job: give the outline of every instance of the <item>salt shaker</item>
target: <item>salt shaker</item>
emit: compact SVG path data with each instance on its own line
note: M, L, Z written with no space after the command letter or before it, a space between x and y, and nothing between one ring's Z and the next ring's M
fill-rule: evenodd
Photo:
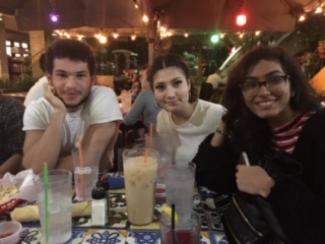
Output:
M92 225L99 226L105 226L107 222L107 207L106 190L102 187L95 187L92 191L92 201L91 203L92 213L91 215Z

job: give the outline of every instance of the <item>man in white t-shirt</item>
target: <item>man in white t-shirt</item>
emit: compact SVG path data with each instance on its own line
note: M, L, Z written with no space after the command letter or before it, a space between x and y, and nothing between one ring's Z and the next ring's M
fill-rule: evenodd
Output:
M47 162L50 169L57 168L72 170L73 164L71 153L71 149L78 141L82 137L82 145L85 162L95 162L97 158L103 159L113 148L117 137L118 127L122 117L115 94L110 88L94 86L95 80L95 60L90 48L84 43L74 40L57 40L50 46L46 54L46 72L49 83L44 86L44 97L33 102L27 106L24 116L24 125L23 129L26 133L24 145L24 150L23 165L27 168L31 168L36 172L40 172L42 168L43 163ZM108 165L101 165L104 170L108 170Z
M43 85L48 83L48 79L47 79L46 75L45 75L38 79L38 80L29 90L26 95L24 101L24 106L26 107L33 101L44 96L44 90L43 87L45 86ZM39 63L40 68L44 74L46 72L45 63L45 53L43 53L40 58Z

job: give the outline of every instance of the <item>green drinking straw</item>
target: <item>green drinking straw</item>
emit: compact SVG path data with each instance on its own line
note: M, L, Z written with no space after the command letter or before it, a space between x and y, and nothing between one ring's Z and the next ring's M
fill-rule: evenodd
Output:
M44 162L43 167L43 173L44 193L44 197L45 215L45 243L47 244L48 242L49 229L48 226L49 221L48 206L48 189L49 185L48 174L48 166L47 162Z

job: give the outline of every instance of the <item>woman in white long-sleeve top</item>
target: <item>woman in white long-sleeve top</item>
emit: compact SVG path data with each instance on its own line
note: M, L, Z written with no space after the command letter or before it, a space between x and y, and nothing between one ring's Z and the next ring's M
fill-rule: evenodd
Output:
M196 153L199 145L205 138L206 136L215 131L221 121L221 118L224 112L224 108L220 105L198 99L197 92L195 86L190 78L189 69L183 59L179 56L171 54L161 56L157 57L148 72L148 78L159 106L163 109L158 113L156 129L158 133L170 133L178 139L178 145L175 154L175 162L178 164L186 164L192 160Z

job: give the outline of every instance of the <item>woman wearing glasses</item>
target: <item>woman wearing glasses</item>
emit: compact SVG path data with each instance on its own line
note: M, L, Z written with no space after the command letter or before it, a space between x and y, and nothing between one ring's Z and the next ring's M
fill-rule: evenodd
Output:
M296 61L283 50L279 48L269 47L257 47L245 55L229 75L223 102L228 112L223 118L223 126L214 134L207 137L200 145L199 151L194 160L197 165L196 178L199 185L207 187L218 192L230 194L238 190L250 194L262 196L270 203L279 222L288 238L294 243L325 243L325 238L322 233L325 220L325 112L320 109L319 102L310 87ZM252 166L239 165L241 152L246 151Z

